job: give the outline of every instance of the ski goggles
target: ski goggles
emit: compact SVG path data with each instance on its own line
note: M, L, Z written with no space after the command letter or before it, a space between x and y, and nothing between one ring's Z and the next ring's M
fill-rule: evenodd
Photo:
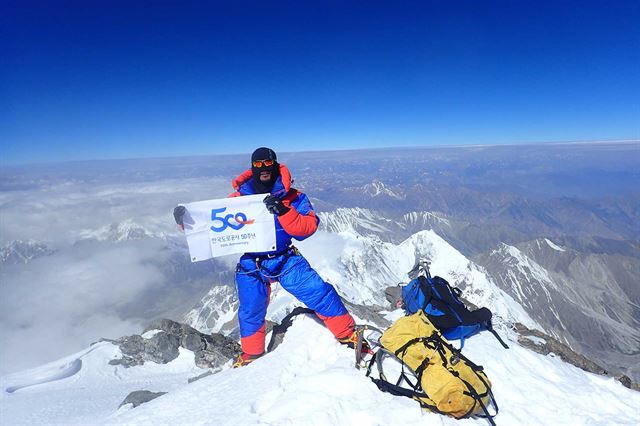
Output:
M257 160L252 162L252 166L256 168L269 167L273 166L275 162L275 160L272 160L269 159L265 160Z

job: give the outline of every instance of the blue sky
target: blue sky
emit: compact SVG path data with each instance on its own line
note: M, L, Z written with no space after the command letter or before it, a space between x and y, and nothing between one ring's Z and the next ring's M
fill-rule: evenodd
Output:
M226 1L1 1L0 133L3 164L82 159L148 157L251 152L256 146L267 145L279 151L460 144L495 144L546 141L640 138L640 1L450 1L384 2L314 1L272 2Z

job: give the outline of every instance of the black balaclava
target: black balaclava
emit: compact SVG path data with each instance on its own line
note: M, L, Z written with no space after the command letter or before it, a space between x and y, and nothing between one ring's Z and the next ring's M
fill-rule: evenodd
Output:
M261 147L254 151L251 157L251 167L253 175L253 186L256 193L270 193L279 175L279 167L276 154L271 148ZM253 162L257 160L274 160L273 166L257 168L253 166ZM267 182L262 182L259 176L261 171L267 171L267 170L271 172L271 179Z

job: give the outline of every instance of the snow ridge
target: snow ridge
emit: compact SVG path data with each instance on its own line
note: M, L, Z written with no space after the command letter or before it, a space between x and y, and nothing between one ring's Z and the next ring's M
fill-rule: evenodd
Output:
M386 287L408 282L407 272L412 268L418 258L430 258L432 274L441 276L453 285L462 289L466 298L478 306L489 306L496 317L496 321L519 322L532 329L544 330L514 299L494 283L483 268L468 259L432 230L418 232L399 244L383 241L377 236L363 236L352 231L344 231L337 234L318 231L312 241L307 240L297 243L298 248L325 280L333 284L341 295L354 304L386 306L384 291ZM186 317L186 322L195 328L205 332L222 330L224 326L218 322L228 323L237 309L234 289L228 285L213 288ZM267 313L267 320L278 321L295 301L286 291L278 291L278 286L272 286L272 298Z
M418 211L407 213L403 215L403 222L410 226L416 226L428 224L435 222L449 227L451 224L449 220L445 217L439 214L433 212L425 211Z
M322 324L311 317L303 316L295 320L281 345L273 352L242 369L230 369L229 364L220 372L187 384L187 378L198 376L203 371L193 367L193 353L182 349L177 359L165 365L151 363L126 369L108 364L109 360L119 355L119 348L107 342L94 345L90 354L86 351L40 368L40 372L52 373L73 359L83 358L82 367L74 375L0 395L3 423L40 424L144 425L157 424L209 424L224 425L303 424L316 425L339 424L397 424L486 425L485 419L459 420L423 411L413 399L383 393L359 370L354 368L353 351L338 344ZM499 330L509 344L510 350L504 350L490 334L484 333L467 340L464 351L466 356L484 367L501 410L496 419L497 424L558 425L570 424L609 425L635 425L640 414L640 393L625 388L614 379L587 373L563 362L551 354L545 357L518 345L514 332ZM168 393L134 409L129 406L117 407L127 393L141 388ZM33 370L3 378L2 383L13 384L35 375Z
M135 240L140 240L150 238L165 238L167 233L160 231L154 231L150 229L145 225L140 224L131 219L120 222L109 224L97 229L85 229L79 232L78 239L88 239L100 241L108 241L115 242Z
M181 348L179 357L165 366L153 363L127 368L111 365L109 361L122 356L119 347L107 342L99 343L82 352L36 369L1 377L0 408L4 422L39 425L44 423L129 425L213 423L223 425L252 424L420 424L426 421L444 425L485 424L483 419L457 420L431 413L423 413L415 401L381 392L361 371L354 368L353 351L337 343L331 334L315 318L303 316L296 320L280 346L273 352L242 369L232 370L228 365L220 372L188 384L187 380L204 372L194 365L194 353ZM350 230L335 234L319 231L313 242L303 241L298 246L321 275L334 284L340 293L353 302L367 304L384 304L383 288L407 279L406 274L417 258L429 258L433 275L439 275L463 289L465 297L477 305L490 307L496 316L496 327L512 349L504 350L490 333L482 333L466 341L464 354L485 368L501 411L496 420L500 424L547 424L635 425L640 415L640 393L625 388L614 379L587 373L563 362L552 354L544 356L523 348L507 324L518 321L532 328L539 328L516 301L499 288L478 265L468 259L432 230L418 232L399 244L386 242L375 236L362 236ZM238 309L232 286L215 286L186 317L204 331L222 330ZM277 321L298 302L275 283L267 317ZM542 280L546 278L538 265L513 246L501 245L501 255L508 254L517 268ZM168 393L134 409L129 406L117 407L127 393L141 389ZM392 320L402 315L402 311L393 311L386 316Z
M562 252L566 251L566 249L555 244L551 241L549 239L545 238L544 241L553 249Z
M50 255L56 252L45 243L34 240L23 241L21 240L14 240L0 249L0 264L16 264L27 263L32 260L41 257Z
M354 208L339 208L333 211L320 213L320 229L331 233L350 232L365 234L369 233L373 234L389 232L393 224L391 220L381 218L368 209L356 207Z
M188 312L184 317L184 322L203 333L209 334L221 332L225 325L233 320L238 308L238 302L237 295L233 287L226 285L221 285L212 287L209 291L201 300L199 304Z
M404 196L397 193L388 188L381 180L375 180L370 183L363 186L363 193L373 198L384 196L397 200L401 200L405 198Z

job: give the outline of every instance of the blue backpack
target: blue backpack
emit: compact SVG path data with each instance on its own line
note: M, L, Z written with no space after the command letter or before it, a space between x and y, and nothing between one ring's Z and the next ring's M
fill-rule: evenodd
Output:
M471 312L460 299L461 290L450 286L446 280L437 276L431 277L428 268L424 267L425 274L416 277L402 288L403 308L407 314L413 314L419 310L423 310L435 327L439 329L443 336L449 340L460 340L460 350L464 345L465 339L485 330L490 331L504 347L509 348L493 329L491 321L492 313L488 308L480 308Z

